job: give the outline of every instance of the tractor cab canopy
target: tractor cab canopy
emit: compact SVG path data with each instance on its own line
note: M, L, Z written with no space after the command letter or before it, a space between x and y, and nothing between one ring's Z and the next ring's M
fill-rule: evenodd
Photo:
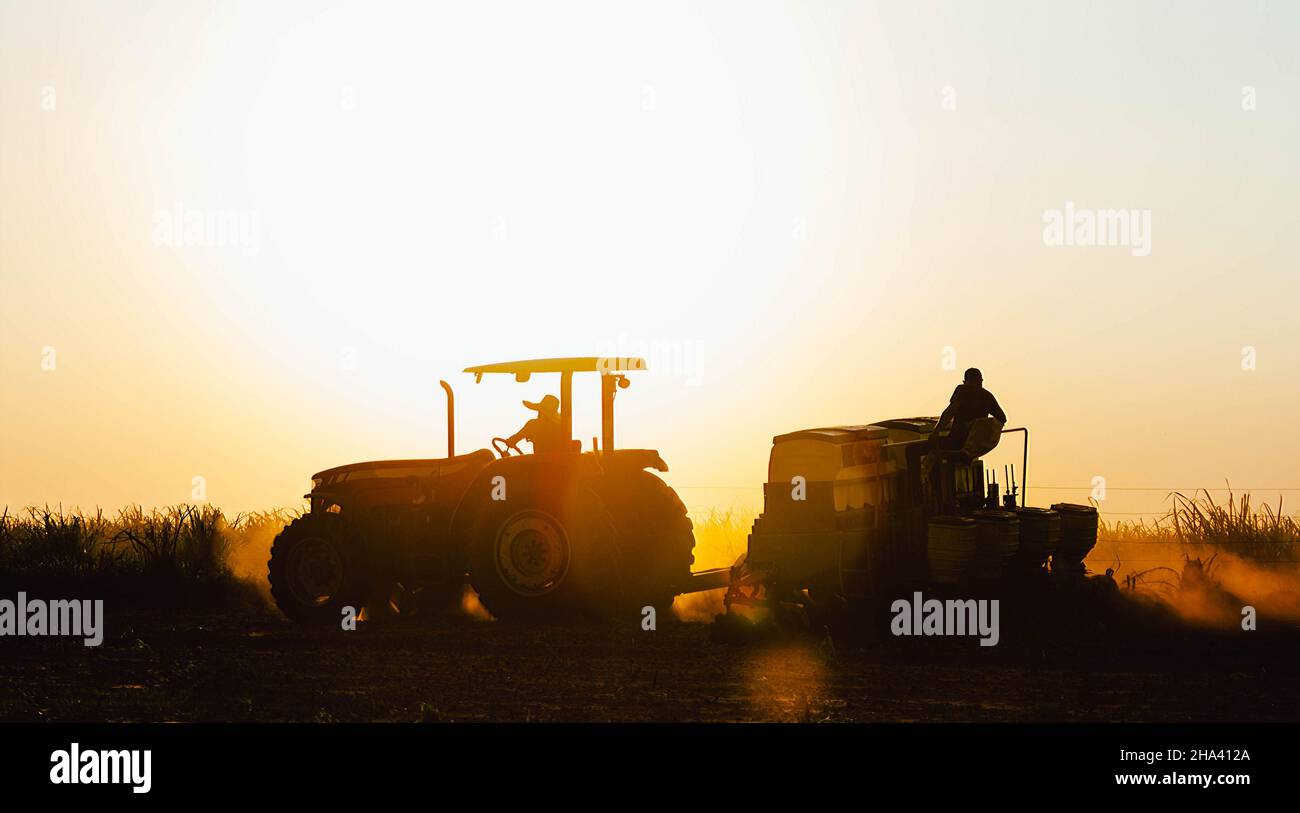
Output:
M630 371L645 371L647 367L644 358L593 356L525 360L479 365L466 368L464 372L474 374L476 383L480 383L484 374L512 374L519 383L527 382L533 374L559 373L560 377L560 415L565 437L572 442L572 377L574 373L600 373L601 379L602 445L607 452L614 449L614 428L613 405L616 388L627 388L630 383L623 373Z
M526 382L533 373L552 373L571 374L577 372L597 372L605 374L647 369L645 359L630 357L569 357L505 362L468 367L463 372L475 374L477 384L485 373L504 373L513 374L520 383Z

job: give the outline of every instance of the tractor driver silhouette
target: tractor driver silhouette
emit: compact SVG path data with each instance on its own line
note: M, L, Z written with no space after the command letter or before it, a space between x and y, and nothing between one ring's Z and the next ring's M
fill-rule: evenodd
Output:
M538 402L522 401L523 405L538 413L537 417L528 420L519 431L506 440L507 445L516 449L519 441L525 439L531 442L534 454L546 454L564 451L568 445L559 412L560 403L557 397L548 394Z

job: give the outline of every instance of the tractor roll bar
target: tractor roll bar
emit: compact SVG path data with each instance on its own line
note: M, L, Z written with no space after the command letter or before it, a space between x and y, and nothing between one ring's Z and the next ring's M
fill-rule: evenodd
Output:
M1016 427L1009 429L1003 429L1001 434L1020 432L1024 434L1021 479L1021 508L1025 508L1027 504L1028 481L1027 472L1028 448L1029 440L1029 431L1027 427Z

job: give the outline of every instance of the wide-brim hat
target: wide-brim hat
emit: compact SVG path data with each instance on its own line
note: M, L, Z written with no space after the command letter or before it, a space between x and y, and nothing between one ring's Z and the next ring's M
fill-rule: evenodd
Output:
M558 412L560 404L558 399L553 395L548 394L542 398L539 402L531 402L527 400L522 401L523 405L529 409L542 413L554 413Z

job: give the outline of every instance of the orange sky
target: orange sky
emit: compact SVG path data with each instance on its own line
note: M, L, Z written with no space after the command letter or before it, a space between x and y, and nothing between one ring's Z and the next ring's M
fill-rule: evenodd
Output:
M0 6L0 503L120 507L189 501L195 477L204 477L208 499L230 511L297 504L312 471L353 460L442 454L441 377L457 385L462 451L516 430L546 382L473 381L457 371L470 364L553 355L646 354L656 369L620 396L619 445L659 447L692 509L757 504L772 435L804 427L940 412L963 367L979 365L1014 423L1032 427L1031 483L1085 489L1033 492L1032 503L1085 498L1093 476L1106 477L1112 518L1160 509L1162 493L1124 489L1236 485L1299 499L1300 300L1297 7L1208 5L1176 18L1165 5L771 3L499 4L170 3L145 6L29 2ZM1067 206L1150 212L1150 254L1125 246L1046 245L1043 215ZM597 434L595 381L579 383L578 436Z

